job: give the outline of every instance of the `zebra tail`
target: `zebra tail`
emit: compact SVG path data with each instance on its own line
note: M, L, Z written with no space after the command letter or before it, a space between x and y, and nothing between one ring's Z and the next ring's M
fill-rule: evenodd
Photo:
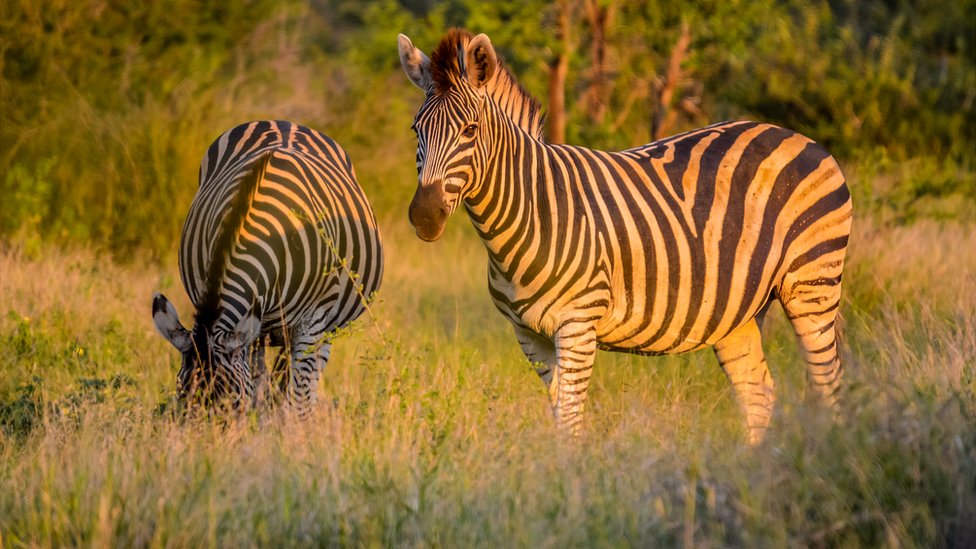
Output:
M253 161L245 172L237 178L238 185L218 229L212 250L212 256L207 269L205 288L195 319L198 324L209 327L213 325L219 315L220 295L228 259L238 235L250 210L258 186L264 178L274 151L269 150Z

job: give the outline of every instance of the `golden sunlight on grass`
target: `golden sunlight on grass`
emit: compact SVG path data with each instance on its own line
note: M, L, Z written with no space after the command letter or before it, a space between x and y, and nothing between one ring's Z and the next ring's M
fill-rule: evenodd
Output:
M445 246L429 246L413 239L403 221L381 219L391 261L374 319L365 316L340 336L322 384L317 416L306 424L283 423L264 414L229 423L178 420L158 406L172 397L178 357L151 328L148 302L152 292L161 288L187 309L174 269L117 263L89 252L46 250L30 258L14 245L0 253L0 335L8 365L0 386L0 541L4 545L182 546L291 544L501 546L695 545L896 545L907 539L924 545L962 543L974 539L976 453L974 364L976 360L976 234L971 226L923 224L883 231L861 221L852 244L844 311L849 363L844 416L837 425L805 397L804 379L788 326L778 313L770 320L766 348L780 388L780 405L768 442L754 451L744 447L737 408L711 353L651 358L602 353L598 359L586 435L578 444L555 433L541 386L520 354L509 328L487 299L481 246L460 222L450 228Z

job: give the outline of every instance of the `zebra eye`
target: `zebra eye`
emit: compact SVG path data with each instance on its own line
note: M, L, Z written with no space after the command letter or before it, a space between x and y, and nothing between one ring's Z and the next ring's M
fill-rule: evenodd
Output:
M474 136L478 128L478 124L468 124L462 131L462 135L467 138L475 137Z

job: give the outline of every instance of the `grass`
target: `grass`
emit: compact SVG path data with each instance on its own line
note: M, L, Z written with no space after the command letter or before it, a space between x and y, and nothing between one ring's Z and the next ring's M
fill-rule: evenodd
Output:
M10 38L3 65L0 177L0 506L0 547L337 545L597 547L606 546L976 546L976 202L969 193L973 170L927 156L905 163L854 155L845 164L858 211L845 284L846 396L843 422L834 424L809 398L791 328L775 306L766 324L765 349L779 388L779 406L768 442L754 451L744 447L741 415L711 352L653 358L600 353L591 387L586 437L577 444L555 433L542 386L517 347L510 327L488 301L483 248L459 214L440 243L427 246L411 235L404 211L412 192L415 139L406 128L422 96L402 76L390 40L397 32L425 29L430 44L446 25L436 19L421 25L383 3L366 21L373 30L343 36L341 23L316 15L315 5L268 2L187 18L179 11L136 6L117 19L90 24L102 3L54 1L46 11L22 1L0 23ZM182 218L194 191L200 154L217 135L243 120L287 118L326 131L347 149L379 216L388 258L384 285L373 312L342 333L319 391L321 404L314 421L295 425L256 415L228 424L178 420L168 413L179 357L152 329L150 296L161 289L187 318L192 317L173 261Z
M584 439L565 441L554 429L541 385L487 295L482 248L462 218L453 220L444 241L432 246L415 240L401 215L380 217L387 250L386 280L372 313L341 334L319 391L320 405L314 420L300 425L255 415L227 424L177 420L160 407L173 397L178 356L152 329L149 311L151 293L159 288L173 298L185 319L191 314L172 265L161 267L137 259L121 264L91 251L46 249L34 254L9 241L0 252L0 341L5 362L0 379L0 546L282 546L332 545L597 547L639 545L732 546L967 546L976 542L976 252L976 226L926 223L890 229L859 221L852 242L844 305L848 374L844 418L837 424L808 399L804 376L788 324L776 308L767 325L765 348L779 385L780 404L768 442L752 451L743 444L741 416L711 352L654 358L602 353L598 358Z

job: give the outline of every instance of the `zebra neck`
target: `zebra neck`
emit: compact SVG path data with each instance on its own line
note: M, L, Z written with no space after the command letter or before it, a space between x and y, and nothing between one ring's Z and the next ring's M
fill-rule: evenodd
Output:
M554 168L554 147L541 142L515 127L503 131L498 151L485 168L483 184L464 201L473 225L487 248L490 260L503 272L508 271L512 264L527 253L534 253L551 247L554 236L554 204L564 202L570 187L565 175Z

